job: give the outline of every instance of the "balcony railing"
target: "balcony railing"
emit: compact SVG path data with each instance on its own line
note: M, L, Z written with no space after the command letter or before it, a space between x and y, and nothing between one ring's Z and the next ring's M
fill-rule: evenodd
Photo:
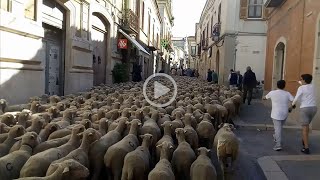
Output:
M132 32L132 30L136 32L138 32L139 28L139 23L138 23L139 21L138 16L130 9L125 9L124 12L123 24L124 28L128 29L126 30L131 30Z

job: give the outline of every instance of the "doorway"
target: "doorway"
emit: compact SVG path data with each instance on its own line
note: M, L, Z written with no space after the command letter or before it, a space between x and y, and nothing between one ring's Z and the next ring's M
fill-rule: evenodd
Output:
M285 77L285 44L281 42L277 44L275 51L275 57L273 71L273 90L276 86L276 84L278 80L283 80Z
M43 5L48 10L43 12L42 17L43 15L43 21L42 25L44 29L44 37L42 41L43 45L43 51L45 54L45 58L43 61L45 68L45 93L49 95L64 95L64 82L65 56L64 45L66 25L65 21L66 17L66 11L60 4L55 1L43 0ZM50 17L54 16L55 18L54 20Z
M107 62L106 64L107 50L107 24L98 14L94 13L93 12L92 21L92 26L91 35L93 48L92 57L92 64L94 74L93 78L93 82L94 86L107 83L106 82L106 68Z
M220 54L219 49L216 54L216 64L215 71L219 76L219 70L220 58Z

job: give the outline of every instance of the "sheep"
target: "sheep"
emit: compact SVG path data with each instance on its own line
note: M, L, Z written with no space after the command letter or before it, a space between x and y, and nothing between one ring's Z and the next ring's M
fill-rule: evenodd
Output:
M143 139L142 145L133 151L129 153L125 156L123 169L122 170L122 175L121 180L130 180L139 179L143 180L146 179L150 170L150 166L151 156L149 151L149 147L152 145L153 137L151 134L145 134L140 136L141 139Z
M135 119L128 123L131 124L130 130L129 134L122 139L122 140L115 144L110 147L109 148L106 153L104 157L104 163L108 170L109 180L119 180L121 177L123 164L124 162L125 155L132 151L136 149L139 143L137 136L138 132L138 127L142 125L141 124L140 120Z
M34 132L38 134L39 134L42 128L44 122L42 121L37 117L33 119L32 118L32 122L31 126L26 129L27 132ZM20 140L16 142L11 148L9 152L9 153L19 150L21 146L21 142L23 141Z
M242 102L242 96L238 95L233 95L235 96L231 97L231 99L233 102L235 106L235 111L236 115L239 115L240 109Z
M197 133L192 126L191 118L192 120L192 118L190 114L186 114L184 119L183 120L185 127L184 126L185 133L186 137L185 135L186 140L190 145L192 148L192 149L196 150L198 147L198 137Z
M164 130L164 134L162 138L156 143L156 147L157 146L163 143L163 142L167 142L168 143L173 147L174 147L174 142L172 136L172 123L169 121L164 122L161 126L162 126ZM156 159L159 160L160 156L160 150L158 147L156 150ZM168 158L171 160L171 158L173 151L171 152L170 153Z
M102 136L106 134L108 129L108 121L109 123L108 119L104 118L101 118L99 121L99 129L98 127L99 132Z
M7 106L8 105L6 100L4 99L0 99L0 115L4 114L6 112Z
M212 143L214 139L214 137L216 133L214 126L211 121L211 117L209 113L205 113L203 119L197 126L196 130L198 134L199 140L199 144L204 147L206 147L210 149L212 148Z
M25 130L23 126L19 125L15 125L15 126L11 128L8 134L8 136L5 141L1 144L0 145L0 158L8 154L10 150L10 149L14 144L17 141L16 138L23 135L25 132Z
M0 134L7 133L9 132L10 128L10 127L5 124L0 122Z
M63 116L61 120L60 118L52 120L51 122L55 122L56 123L63 129L72 124L73 123L73 119L74 113L71 109L68 109L63 112Z
M15 124L15 120L13 115L11 114L3 114L5 115L1 115L0 118L0 122L6 124L8 126L13 126Z
M46 176L48 176L52 174L56 171L57 168L54 165L58 163L60 163L66 160L73 159L77 161L87 168L89 167L89 161L88 154L91 143L92 143L98 139L100 138L98 131L97 131L94 129L90 128L85 131L84 130L83 138L81 144L79 148L72 151L66 156L58 160L52 162L49 167L46 173Z
M45 142L47 140L51 133L52 133L60 129L60 125L59 127L56 123L50 123L48 124L40 131L39 136L41 142Z
M178 128L183 128L184 126L182 120L182 112L178 111L176 111L175 114L175 118L172 122L173 127L172 125L173 130L177 129Z
M181 179L188 180L190 179L190 167L196 158L196 156L190 145L186 142L185 137L185 130L182 128L178 128L175 130L178 141L178 146L176 150L175 150L173 154L171 163L173 167L174 172L177 179Z
M174 148L171 144L165 141L161 142L163 143L157 145L157 149L160 149L161 147L160 154L160 160L156 165L154 169L150 172L148 176L148 180L175 180L175 176L172 170L171 164L169 160L171 159L170 157Z
M210 150L206 148L202 147L198 149L199 155L196 160L192 163L190 170L190 174L191 180L217 180L217 174L216 170L209 157Z
M92 172L91 179L96 180L98 180L100 176L103 165L104 165L103 158L107 151L109 147L120 141L122 137L121 135L125 129L126 127L126 122L127 122L125 118L123 118L123 119L119 121L118 126L113 130L107 133L107 134L103 136L97 141L92 144L89 151L89 155L91 172Z
M216 148L217 152L217 156L222 169L222 172L224 172L225 167L230 168L229 170L233 171L233 166L236 159L237 159L239 146L239 141L236 136L232 131L232 129L235 129L233 125L228 123L224 123L222 127L218 131L214 140L214 147ZM228 158L232 158L230 162L228 162Z
M1 158L0 159L0 179L12 179L19 178L20 171L22 167L32 154L32 152L33 148L39 144L39 141L37 133L33 132L28 132L22 136L22 141L20 149Z
M232 118L235 117L236 113L236 109L235 105L231 99L227 99L229 100L224 101L223 106L227 109L228 113L226 120L227 123L231 123L232 122Z
M89 170L84 166L78 162L72 159L64 161L63 162L56 165L57 167L56 171L52 174L50 176L40 177L25 177L17 179L18 180L51 180L66 179L73 180L80 179L84 179L88 177L89 175Z
M79 133L83 132L85 128L84 127L83 125L77 125L73 130L71 137L67 143L59 147L49 149L31 156L22 168L20 173L20 177L40 177L45 176L47 170L50 164L54 161L66 156L69 153L73 150L79 147L80 143L80 137Z

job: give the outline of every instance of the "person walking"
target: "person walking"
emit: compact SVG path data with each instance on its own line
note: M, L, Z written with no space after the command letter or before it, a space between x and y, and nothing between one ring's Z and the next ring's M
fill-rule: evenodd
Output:
M218 82L218 75L213 69L212 72L212 80L214 84L217 84Z
M209 68L207 74L207 80L208 82L212 82L212 72Z
M238 90L242 91L242 85L243 77L240 72L241 71L237 71L237 86Z
M233 69L231 69L230 72L229 77L228 77L230 89L235 88L237 84L237 81L238 77L236 73L235 73Z
M293 100L294 99L292 95L287 91L284 90L286 83L284 80L279 80L277 83L277 90L274 90L270 92L263 98L264 100L271 99L272 105L271 117L273 121L274 127L274 132L273 136L274 140L276 143L273 149L273 150L277 151L281 151L282 149L282 131L283 125L284 125L289 113L288 109L290 104Z
M176 76L177 74L177 70L174 68L172 68L171 71L171 75Z
M194 75L197 79L199 77L199 73L197 69L195 69L194 71Z
M309 126L315 116L317 112L316 98L314 85L312 84L311 84L313 79L312 75L308 74L304 74L302 75L301 76L301 81L298 82L302 85L298 88L298 89L297 93L292 104L291 108L295 108L298 101L300 101L300 122L302 126L302 143L303 147L300 151L306 154L310 154L309 145Z
M248 66L245 73L243 77L243 102L244 104L246 100L248 97L248 105L251 105L252 96L253 90L253 88L255 88L257 84L256 76L254 72L252 71L250 66Z

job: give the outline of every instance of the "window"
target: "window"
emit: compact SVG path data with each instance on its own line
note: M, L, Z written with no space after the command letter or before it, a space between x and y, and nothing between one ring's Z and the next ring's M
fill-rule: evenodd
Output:
M36 0L26 0L24 4L24 16L29 19L34 20L36 20Z
M196 46L191 46L191 55L194 55L192 56L196 55Z
M132 10L136 15L137 13L137 0L133 0L131 1L132 3L131 8L132 6Z
M0 9L10 12L11 10L11 6L10 8L11 2L11 0L0 0L1 4L0 2Z
M89 15L89 5L86 3L78 3L74 5L77 7L76 12L76 31L75 35L78 37L82 38L87 39L89 38L88 33L89 25L88 21Z
M263 2L263 0L249 0L248 11L248 18L262 18Z

